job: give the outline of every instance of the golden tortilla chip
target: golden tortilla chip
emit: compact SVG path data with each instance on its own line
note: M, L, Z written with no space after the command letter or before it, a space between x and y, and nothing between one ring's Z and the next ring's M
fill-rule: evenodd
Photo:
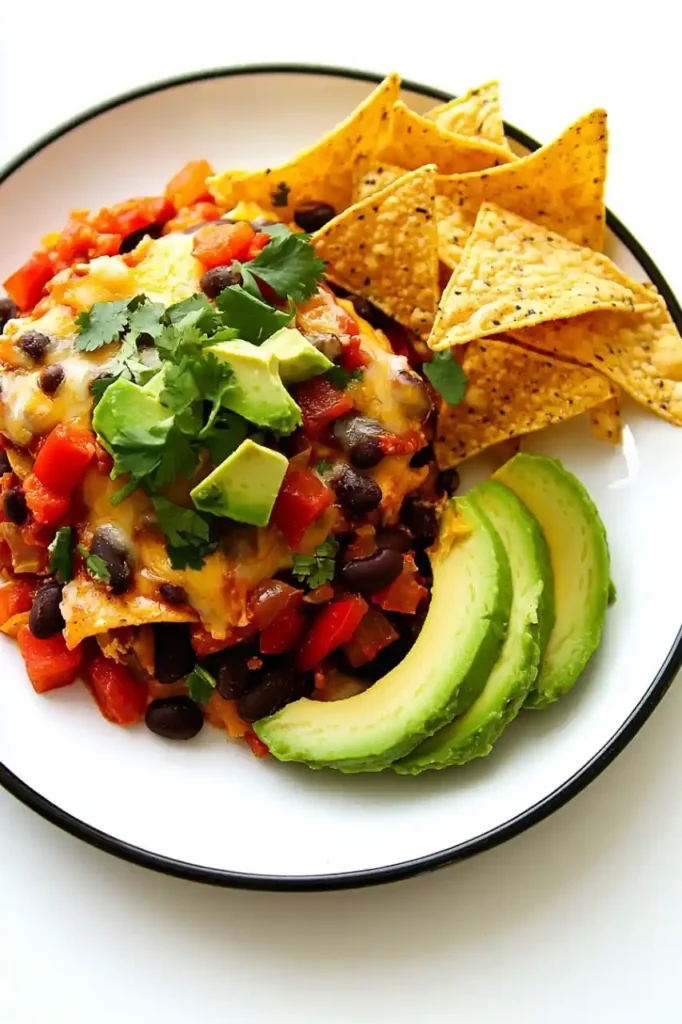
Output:
M453 133L489 141L505 148L510 148L504 133L498 81L491 81L469 91L462 96L430 110L423 116L435 122L440 129Z
M592 434L597 438L613 445L620 445L622 441L622 431L623 427L620 409L620 389L615 389L618 393L601 405L596 407L590 411L589 415Z
M454 409L443 403L439 410L434 448L439 467L447 469L503 440L532 432L573 417L613 397L614 389L608 380L593 371L523 349L502 339L470 343L461 364L469 382L464 400Z
M425 336L431 330L438 303L439 285L434 183L436 174L434 166L427 166L406 174L379 192L356 204L329 222L312 237L317 254L328 263L328 278L354 293L365 297L402 324Z
M406 173L405 169L389 163L379 163L368 169L364 169L356 181L354 188L354 198L352 202L356 203L381 190Z
M650 295L605 256L571 242L564 237L488 202L481 206L473 231L466 244L462 257L443 294L429 344L431 348L439 350L509 330L580 315L588 311L609 309L630 310L650 304Z
M530 347L596 368L636 400L672 423L682 426L682 339L662 299L648 286L642 286L654 300L645 309L632 313L606 312L586 314L564 322L540 325L512 333L514 340Z
M481 204L489 201L560 234L578 244L597 250L603 249L605 212L603 198L608 145L605 111L597 109L579 120L554 141L531 154L506 165L477 173L439 177L437 182L440 258L454 269L459 261L463 247L472 230Z
M306 201L327 202L340 212L351 203L355 170L359 161L368 160L384 143L390 132L393 107L400 90L400 77L392 72L348 118L320 140L285 165L255 172L229 171L208 179L208 187L219 204L231 207L242 201L252 202L274 212L279 219L287 220L295 207Z
M429 163L436 164L440 173L446 175L477 171L517 160L510 150L488 141L455 134L442 130L432 121L412 111L401 102L396 102L394 109L391 137L380 152L380 157L388 162L410 169Z

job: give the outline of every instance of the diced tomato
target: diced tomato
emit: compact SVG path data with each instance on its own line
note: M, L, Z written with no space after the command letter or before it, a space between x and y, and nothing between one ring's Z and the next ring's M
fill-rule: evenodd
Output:
M254 238L249 248L248 257L249 260L255 258L270 241L270 236L265 232L259 232Z
M47 283L55 273L54 262L46 251L35 251L22 266L5 280L3 286L8 295L16 304L22 312L30 311L39 300Z
M222 639L215 639L203 626L196 624L191 625L191 642L194 650L199 658L203 658L236 644L258 631L254 623L249 624L241 627L231 627L226 638Z
M322 437L330 423L335 419L348 412L353 408L353 404L348 395L338 389L329 381L321 377L315 377L297 386L296 400L301 409L303 421L304 432L312 439L318 439Z
M296 607L290 607L282 613L267 627L260 633L260 650L262 654L267 655L283 654L296 648L303 634L306 624L306 616Z
M348 372L361 368L369 364L371 358L361 349L361 340L360 336L354 336L343 342L340 361L343 368Z
M398 639L399 635L381 610L376 607L369 607L353 636L343 647L350 664L355 668L359 667L372 661L380 651Z
M414 454L426 445L426 440L423 434L419 431L408 431L405 435L399 436L392 434L384 434L380 439L380 446L385 455L410 454Z
M252 730L248 730L245 734L245 738L254 756L261 758L266 757L269 753L269 749L257 736Z
M92 225L99 234L119 234L124 238L135 232L155 224L163 224L171 218L175 212L174 205L164 197L137 197L101 210L92 218Z
M315 620L299 651L297 662L298 670L305 671L311 670L334 650L351 639L368 608L367 603L360 597L355 595L324 606Z
M358 528L355 532L353 539L346 549L346 560L361 558L360 559L371 557L377 551L376 534L374 526L370 525L365 525Z
M131 725L141 720L144 715L148 700L148 692L146 684L135 677L124 665L98 654L88 665L86 672L88 681L94 697L104 717L115 724L124 725Z
M405 554L402 573L389 586L371 596L371 601L385 610L406 614L414 614L420 604L428 595L427 589L420 584L417 578L418 573L412 554Z
M34 473L43 484L58 494L68 495L80 483L95 452L95 436L91 431L73 426L63 424L59 424L51 432L42 446L34 464Z
M299 544L311 523L328 507L332 504L333 498L331 491L314 472L306 470L288 470L279 492L271 516L271 520L283 534L292 550Z
M41 693L74 683L82 662L82 650L80 646L70 651L67 647L63 635L59 633L45 640L34 637L27 625L19 630L17 638L20 650L26 664L27 672L36 692Z
M311 591L302 599L304 603L313 605L326 603L332 599L334 595L334 589L329 583L325 583Z
M30 611L36 587L35 581L24 579L18 579L10 582L0 588L0 626L4 625L9 619L18 614Z
M249 250L255 236L255 232L249 222L241 221L234 224L222 224L210 225L197 231L194 237L193 248L193 256L209 269L217 266L228 265L235 259L243 262L248 259Z
M358 336L360 333L360 329L356 320L344 309L340 305L336 304L336 316L338 325L342 333L351 336Z
M290 609L300 605L303 595L302 591L281 580L267 579L258 584L249 597L249 617L253 622L258 630L264 630L283 613Z
M173 205L176 210L189 206L199 200L206 193L206 179L214 173L212 167L206 160L201 159L188 162L168 183L165 190L165 197Z
M43 525L54 525L64 518L70 506L70 496L56 492L42 483L35 473L31 473L24 479L23 486L26 503L36 522Z
M221 211L215 203L204 201L200 201L188 206L178 209L176 216L165 223L163 234L182 231L190 227L219 219L221 215Z

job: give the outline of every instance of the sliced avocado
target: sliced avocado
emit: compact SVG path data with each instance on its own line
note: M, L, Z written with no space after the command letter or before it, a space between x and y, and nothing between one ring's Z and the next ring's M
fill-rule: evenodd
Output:
M430 606L422 631L404 660L365 692L344 700L327 703L302 698L254 725L256 733L278 760L303 762L314 768L332 767L345 772L378 771L407 754L424 739L470 706L480 693L503 643L511 601L511 578L505 551L488 518L467 497L450 502L441 523L441 537L448 537L447 517L459 513L472 532L449 546L445 538L432 556L434 579Z
M332 362L312 344L295 328L283 328L274 334L259 347L261 351L274 352L278 359L279 371L282 381L286 384L298 383L325 372L333 366Z
M189 493L196 508L217 516L225 516L238 521L258 526L267 525L275 501L287 469L288 461L284 455L246 438L239 447Z
M605 529L597 510L583 486L558 460L520 453L495 472L494 477L512 490L524 503L540 525L549 548L554 578L555 619L537 678L526 700L526 706L540 709L569 692L601 640L610 591L609 554Z
M466 713L441 729L392 767L401 774L417 774L426 769L465 763L474 758L487 755L505 727L518 713L537 674L541 656L553 626L553 582L549 552L539 525L520 500L505 486L493 480L474 487L467 498L488 516L504 545L511 568L513 595L508 630L502 649L482 692Z
M94 411L92 423L94 429L106 447L110 446L113 437L125 427L137 426L149 429L153 426L167 419L171 414L167 407L163 406L151 390L146 390L133 382L120 378L107 388Z
M207 350L229 363L235 374L234 384L223 397L222 405L255 424L282 434L289 434L302 422L300 409L286 390L278 371L278 360L276 354L246 341L234 340L209 346Z

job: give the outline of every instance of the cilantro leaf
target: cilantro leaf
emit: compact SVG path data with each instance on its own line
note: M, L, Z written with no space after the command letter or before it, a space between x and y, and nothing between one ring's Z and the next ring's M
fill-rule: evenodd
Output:
M209 452L213 464L217 466L236 450L248 434L248 424L243 418L221 408L210 432L206 434L204 441Z
M53 540L48 546L49 557L48 572L54 576L58 583L63 585L71 580L73 575L72 529L68 527L62 527L57 531Z
M172 305L167 308L165 316L170 325L182 328L193 326L205 315L210 315L215 312L208 299L202 293L198 292L188 298Z
M210 532L207 520L195 511L178 505L157 494L151 500L156 513L158 525L166 537L169 558L174 569L183 569L188 566L201 570L204 557L216 548L216 544L210 540Z
M200 392L194 377L189 369L191 360L187 356L177 364L167 364L164 371L163 386L160 396L161 402L176 414L184 412L187 408L200 399Z
M112 376L94 378L90 383L89 389L94 401L95 407L101 399L108 387L112 385L121 376L123 371L119 372L112 372Z
M296 311L291 308L286 311L279 310L256 298L239 286L230 286L222 291L216 299L216 303L223 316L225 322L231 327L235 328L240 338L256 344L260 344L281 328L290 323Z
M349 384L362 379L362 370L358 369L349 372L339 366L335 365L320 376L327 380L340 390L345 390Z
M77 548L78 553L83 557L88 574L96 581L108 584L111 578L110 572L104 560L99 556L90 552L83 544L79 544Z
M266 283L282 298L289 297L300 303L314 294L326 268L326 262L318 257L308 235L291 233L285 234L279 233L271 237L271 241L260 251L256 257L245 264L241 264L236 261L232 264L241 274L245 284L255 277Z
M114 434L110 441L110 446L114 455L115 465L115 477L127 473L136 479L142 479L151 475L160 466L163 448L173 425L173 417L168 418L148 428L137 425L128 426Z
M271 199L274 207L286 207L288 204L288 199L291 189L287 186L286 182L283 181L279 183L276 189L271 192Z
M333 537L329 537L315 549L314 554L310 556L304 555L294 555L292 570L292 574L297 580L306 581L309 589L314 589L332 580L335 573L335 558L339 549L339 544Z
M128 323L128 299L94 304L90 310L79 313L75 320L79 330L74 346L77 351L91 352L118 339Z
M145 295L138 295L128 303L129 315L128 322L129 338L134 344L141 336L147 336L152 339L158 338L163 328L161 321L164 312L164 307L162 303L151 302Z
M432 361L423 364L423 372L433 387L450 407L455 407L463 400L467 389L467 378L460 365L454 357L451 350L434 353Z
M185 681L189 697L197 703L201 705L207 704L214 692L217 684L216 680L212 675L199 665L197 665Z

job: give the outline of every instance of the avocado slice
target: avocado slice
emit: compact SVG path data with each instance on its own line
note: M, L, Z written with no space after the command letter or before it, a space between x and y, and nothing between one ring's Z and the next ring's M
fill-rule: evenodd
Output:
M234 373L234 382L222 398L222 405L255 424L282 434L289 434L302 422L300 409L286 390L278 371L278 359L276 354L246 341L234 340L216 344L206 348L220 359L228 362Z
M217 516L224 516L257 526L266 526L287 469L288 461L284 455L247 439L189 493L193 503L199 509Z
M260 351L274 352L277 357L279 374L283 382L288 385L301 382L325 372L335 365L295 328L281 328L260 346Z
M170 410L161 404L157 396L150 390L146 390L133 382L120 378L107 388L94 411L92 422L95 431L105 447L110 447L113 437L121 430L127 427L136 426L148 429L168 419L171 415Z
M255 732L278 760L303 762L313 768L330 767L346 772L379 771L410 752L422 740L468 708L479 695L501 648L511 605L511 575L503 545L486 515L467 497L450 502L441 521L441 540L431 558L434 576L430 608L422 630L413 647L399 665L364 692L344 700L325 703L302 698L254 725ZM448 545L449 516L460 515L472 532Z
M465 714L455 719L421 744L405 758L391 766L400 774L417 774L426 769L458 765L490 753L493 744L520 709L537 674L541 656L553 627L553 580L549 551L538 523L512 491L496 481L488 481L473 488L467 498L488 516L505 547L511 568L513 595L508 630L502 649L482 692Z
M549 548L554 578L555 623L549 637L537 678L526 699L526 707L543 708L569 691L575 683L600 642L611 588L608 544L605 529L598 512L582 484L555 459L520 453L499 469L493 476L512 490L521 499L540 525Z

